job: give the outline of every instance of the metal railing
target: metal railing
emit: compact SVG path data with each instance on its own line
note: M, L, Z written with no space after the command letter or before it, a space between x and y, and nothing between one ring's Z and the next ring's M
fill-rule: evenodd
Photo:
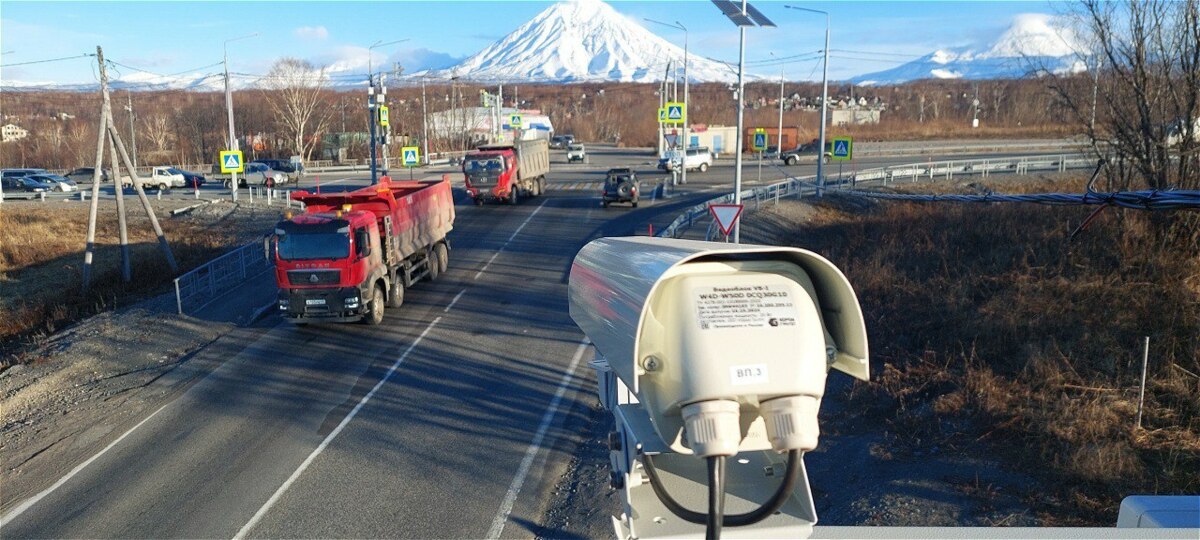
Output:
M232 290L248 279L264 272L272 266L269 260L263 255L261 242L253 242L235 249L180 276L174 280L178 312L181 316L188 310L200 310L218 297Z
M1028 174L1032 172L1063 172L1076 169L1088 169L1095 166L1095 157L1079 154L1066 154L1050 156L1030 156L963 160L929 161L830 174L826 176L826 191L855 188L872 184L885 186L901 182L952 180L957 176L977 176L986 178L994 174ZM817 194L818 188L814 183L815 175L793 177L765 186L742 190L742 202L752 204L755 211L761 203L769 201L778 202L779 198L798 197ZM731 192L688 208L656 236L680 238L696 223L710 217L708 207L713 204L733 203L734 197Z

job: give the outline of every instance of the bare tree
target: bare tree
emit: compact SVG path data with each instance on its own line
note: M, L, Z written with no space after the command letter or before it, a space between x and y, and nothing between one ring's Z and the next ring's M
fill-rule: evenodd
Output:
M326 82L326 67L317 68L309 62L295 58L282 58L276 62L268 73L261 81L264 97L275 115L277 123L289 141L292 149L307 160L320 137L327 130L334 108L326 105L323 92Z
M142 118L144 126L144 135L152 144L156 151L165 151L170 143L174 134L172 128L169 115L159 112L155 112Z
M1076 51L1081 60L1099 70L1087 76L1060 76L1051 78L1051 86L1091 139L1098 154L1112 156L1107 170L1110 183L1116 188L1127 188L1137 181L1152 189L1184 188L1193 189L1200 187L1196 129L1200 116L1200 0L1142 0L1123 2L1084 0L1072 14L1090 50Z

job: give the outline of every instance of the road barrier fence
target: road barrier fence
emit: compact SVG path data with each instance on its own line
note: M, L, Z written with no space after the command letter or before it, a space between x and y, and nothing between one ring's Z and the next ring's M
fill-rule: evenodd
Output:
M271 262L264 256L262 242L252 242L233 250L182 275L174 280L178 314L183 315L189 311L194 312L204 307L223 294L232 290L248 279L261 273L272 267Z

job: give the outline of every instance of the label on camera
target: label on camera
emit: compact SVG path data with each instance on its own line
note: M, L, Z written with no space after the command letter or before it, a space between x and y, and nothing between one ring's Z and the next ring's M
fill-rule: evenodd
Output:
M720 286L698 287L694 289L698 324L702 330L717 329L762 328L795 326L797 313L790 288L783 285Z
M768 369L766 364L755 364L751 365L730 366L731 384L736 385L761 384L769 382Z

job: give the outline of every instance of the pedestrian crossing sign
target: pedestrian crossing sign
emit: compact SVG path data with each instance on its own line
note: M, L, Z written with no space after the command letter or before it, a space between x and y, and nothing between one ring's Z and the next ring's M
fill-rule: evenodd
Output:
M419 157L419 148L415 146L407 146L402 148L401 154L403 167L414 167L419 165L420 158Z
M509 124L511 129L519 129L523 128L523 120L521 114L511 114Z
M220 164L222 173L239 173L243 172L243 155L241 151L237 150L230 151L220 151Z
M838 137L832 139L832 154L831 158L834 160L847 161L852 159L852 137Z
M753 141L752 146L755 151L761 152L765 150L767 145L767 135L764 128L756 128L753 135Z
M684 103L678 102L668 102L665 107L666 111L666 117L665 122L676 124L684 123L686 118L686 108Z
M379 110L379 126L384 127L389 127L389 107L380 105Z
M666 108L661 106L658 110L658 120L660 123L666 121Z

